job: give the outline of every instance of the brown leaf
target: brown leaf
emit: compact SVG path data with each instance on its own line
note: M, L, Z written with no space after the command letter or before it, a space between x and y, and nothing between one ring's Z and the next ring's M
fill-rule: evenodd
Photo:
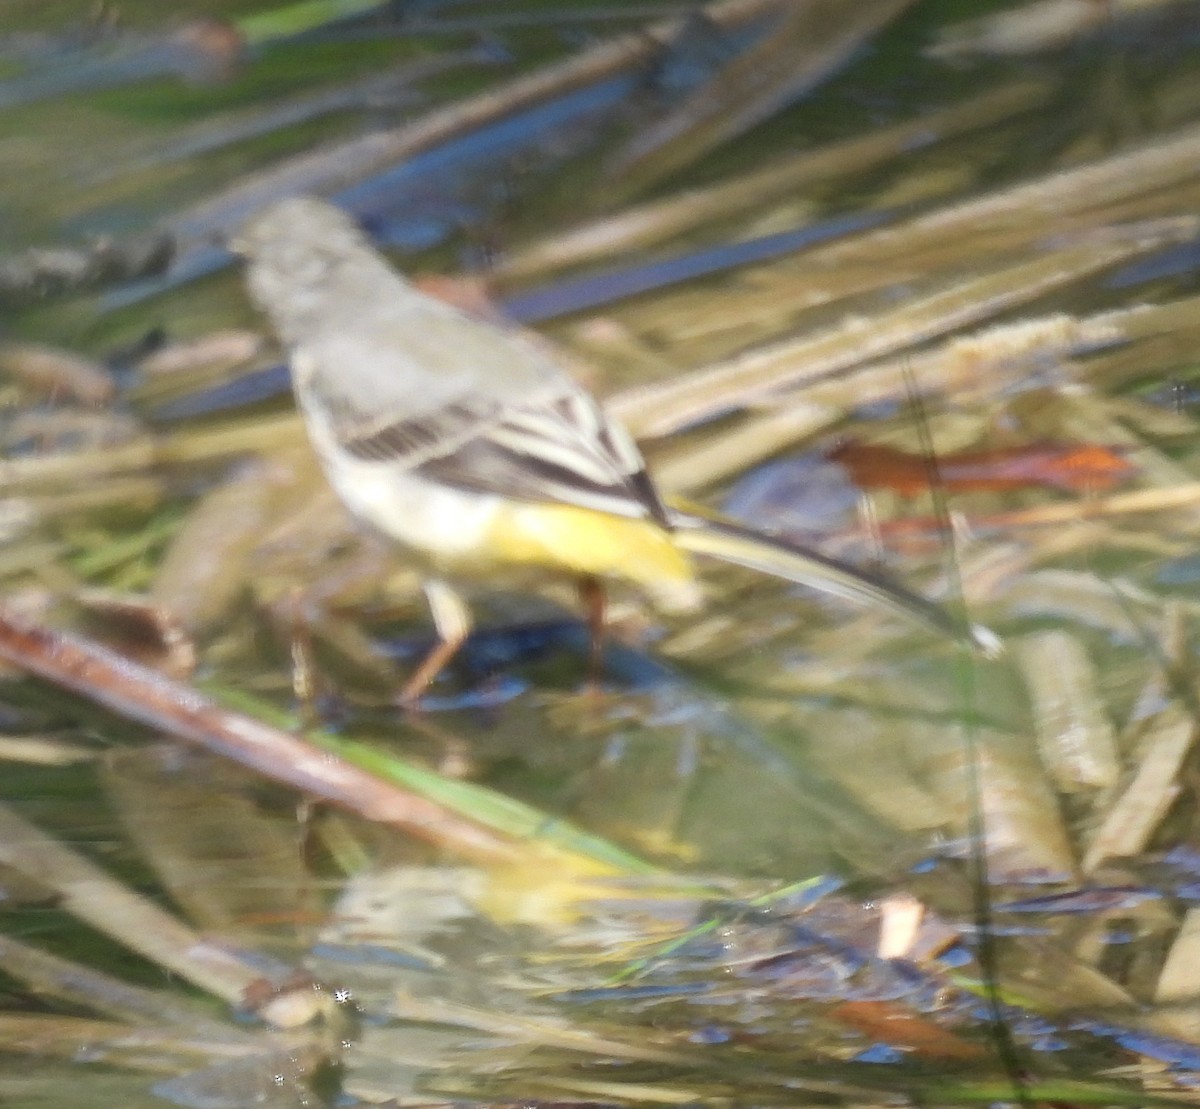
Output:
M828 457L846 467L855 483L862 488L885 488L910 497L927 490L935 479L946 489L963 491L980 490L1006 490L1040 486L1075 492L1110 489L1135 473L1135 468L1118 449L1092 444L1032 443L1017 447L939 455L934 465L923 456L891 447L847 441L828 453Z
M912 1052L922 1059L974 1059L986 1053L982 1046L964 1040L928 1019L905 1009L897 1003L882 1001L847 1001L836 1006L830 1015L876 1041Z

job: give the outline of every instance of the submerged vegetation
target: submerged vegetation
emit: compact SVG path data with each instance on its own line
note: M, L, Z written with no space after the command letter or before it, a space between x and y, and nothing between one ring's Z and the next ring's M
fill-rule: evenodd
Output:
M0 579L0 875L0 1100L13 1105L613 1104L1146 1103L1194 1101L1200 1062L1195 662L1200 484L1195 386L1200 325L1200 5L1191 0L861 0L575 3L192 3L167 26L160 5L8 4L0 36L0 390ZM414 569L352 525L312 458L274 339L250 308L223 238L264 202L296 191L328 196L349 210L426 290L512 327L530 326L638 438L664 491L885 571L998 632L1007 650L995 659L735 568L706 573L704 613L666 621L616 595L600 690L585 691L589 645L568 582L499 581L475 599L482 625L417 715L394 707L395 691L431 642Z

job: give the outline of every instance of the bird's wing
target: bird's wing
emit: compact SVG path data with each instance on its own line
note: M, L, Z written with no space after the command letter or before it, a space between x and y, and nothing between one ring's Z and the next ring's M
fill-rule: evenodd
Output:
M506 406L494 420L455 449L425 462L417 472L448 485L533 501L549 501L580 506L624 516L649 516L668 527L668 515L648 474L638 449L622 428L610 422L594 400L581 391L572 390L528 404Z
M649 516L666 526L669 517L646 471L640 451L624 429L610 421L595 401L568 377L539 346L503 329L451 310L407 328L389 323L329 336L318 353L324 371L308 378L307 389L317 394L333 437L351 454L362 461L403 466L411 472L449 486L532 502L552 502L590 508L623 516ZM354 359L354 371L335 371Z

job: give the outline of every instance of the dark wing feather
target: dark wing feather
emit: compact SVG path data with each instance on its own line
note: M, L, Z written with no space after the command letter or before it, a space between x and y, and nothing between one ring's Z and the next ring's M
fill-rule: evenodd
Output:
M554 398L521 405L461 401L420 416L384 422L377 414L349 412L343 399L340 404L327 400L333 429L346 450L359 460L409 465L414 473L449 486L531 502L553 502L592 508L623 516L650 516L666 528L670 518L647 472L639 451L625 432L610 423L596 403L581 390L559 390Z

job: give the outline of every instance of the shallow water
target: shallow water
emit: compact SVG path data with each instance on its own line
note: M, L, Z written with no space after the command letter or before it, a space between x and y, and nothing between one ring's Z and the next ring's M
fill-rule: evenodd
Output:
M122 27L83 51L51 9L10 3L2 57L18 83L18 48L87 88L0 110L0 239L6 252L164 226L180 235L181 253L167 273L5 309L4 335L96 359L116 399L86 406L67 367L40 378L20 359L4 383L6 452L3 575L10 604L134 651L149 647L140 620L87 590L149 597L181 625L204 689L296 725L296 644L309 644L328 745L360 740L402 761L391 774L523 843L518 865L482 867L324 807L297 816L295 794L199 755L139 746L158 735L32 682L8 683L2 739L44 738L38 759L83 757L75 766L10 763L0 794L21 816L181 913L207 936L351 985L362 1012L325 1012L325 1033L291 1041L286 1067L258 1031L227 1024L232 1044L130 1041L157 1024L133 1003L103 1004L30 981L9 957L3 1010L15 1019L0 1085L15 1104L70 1103L98 1063L173 1079L158 1094L182 1104L236 1104L265 1073L280 1104L309 1104L342 1082L354 1096L635 1102L879 1097L884 1089L947 1102L1009 1097L975 992L969 836L986 823L996 899L1018 904L1044 889L1126 891L996 920L1018 1051L1045 1097L1113 1102L1142 1088L1051 1086L1152 1058L1178 1070L1137 1076L1182 1097L1193 1080L1188 866L1165 852L1194 839L1189 632L1197 608L1185 567L1197 530L1194 435L1196 171L1189 138L1200 114L1195 5L1178 4L1101 27L1052 50L929 58L942 27L983 12L981 4L918 3L797 103L618 205L620 155L746 45L696 23L666 67L643 62L417 148L403 127L555 60L580 56L618 28L611 9L543 4L544 25L470 34L474 4L418 4L425 31L350 24L256 47L232 76L130 78L166 42L155 7L122 6ZM695 619L662 618L618 592L599 694L584 697L588 647L569 583L498 582L475 598L480 631L416 720L387 703L430 635L413 574L350 527L309 457L270 337L153 368L152 357L228 329L262 330L219 243L281 167L352 206L408 272L490 274L492 301L542 328L641 436L663 486L884 570L927 595L965 603L1007 641L1003 659L985 660L894 620L729 568L705 572L709 606ZM29 889L14 879L4 933L173 997L196 995L78 920L60 885ZM452 54L461 59L392 103L371 101L223 147L210 137L288 99ZM951 459L1048 443L1101 447L1136 472L1117 487L1100 471L1037 472L1012 485L952 483ZM877 958L878 903L903 892L948 923L963 963ZM863 489L827 456L847 439L946 458L942 492L901 495L895 474ZM758 900L767 888L829 873L851 884L812 905ZM163 162L151 156L204 126L207 153ZM370 136L386 135L410 156L372 166ZM120 1027L50 1029L57 1017L104 1016ZM692 397L657 385L706 370ZM764 186L762 174L807 151L811 159ZM242 6L189 4L186 13L242 16ZM608 249L562 248L586 226ZM494 791L456 794L455 774ZM872 151L842 146L894 130ZM44 459L87 450L54 474ZM693 202L707 215L666 226Z

